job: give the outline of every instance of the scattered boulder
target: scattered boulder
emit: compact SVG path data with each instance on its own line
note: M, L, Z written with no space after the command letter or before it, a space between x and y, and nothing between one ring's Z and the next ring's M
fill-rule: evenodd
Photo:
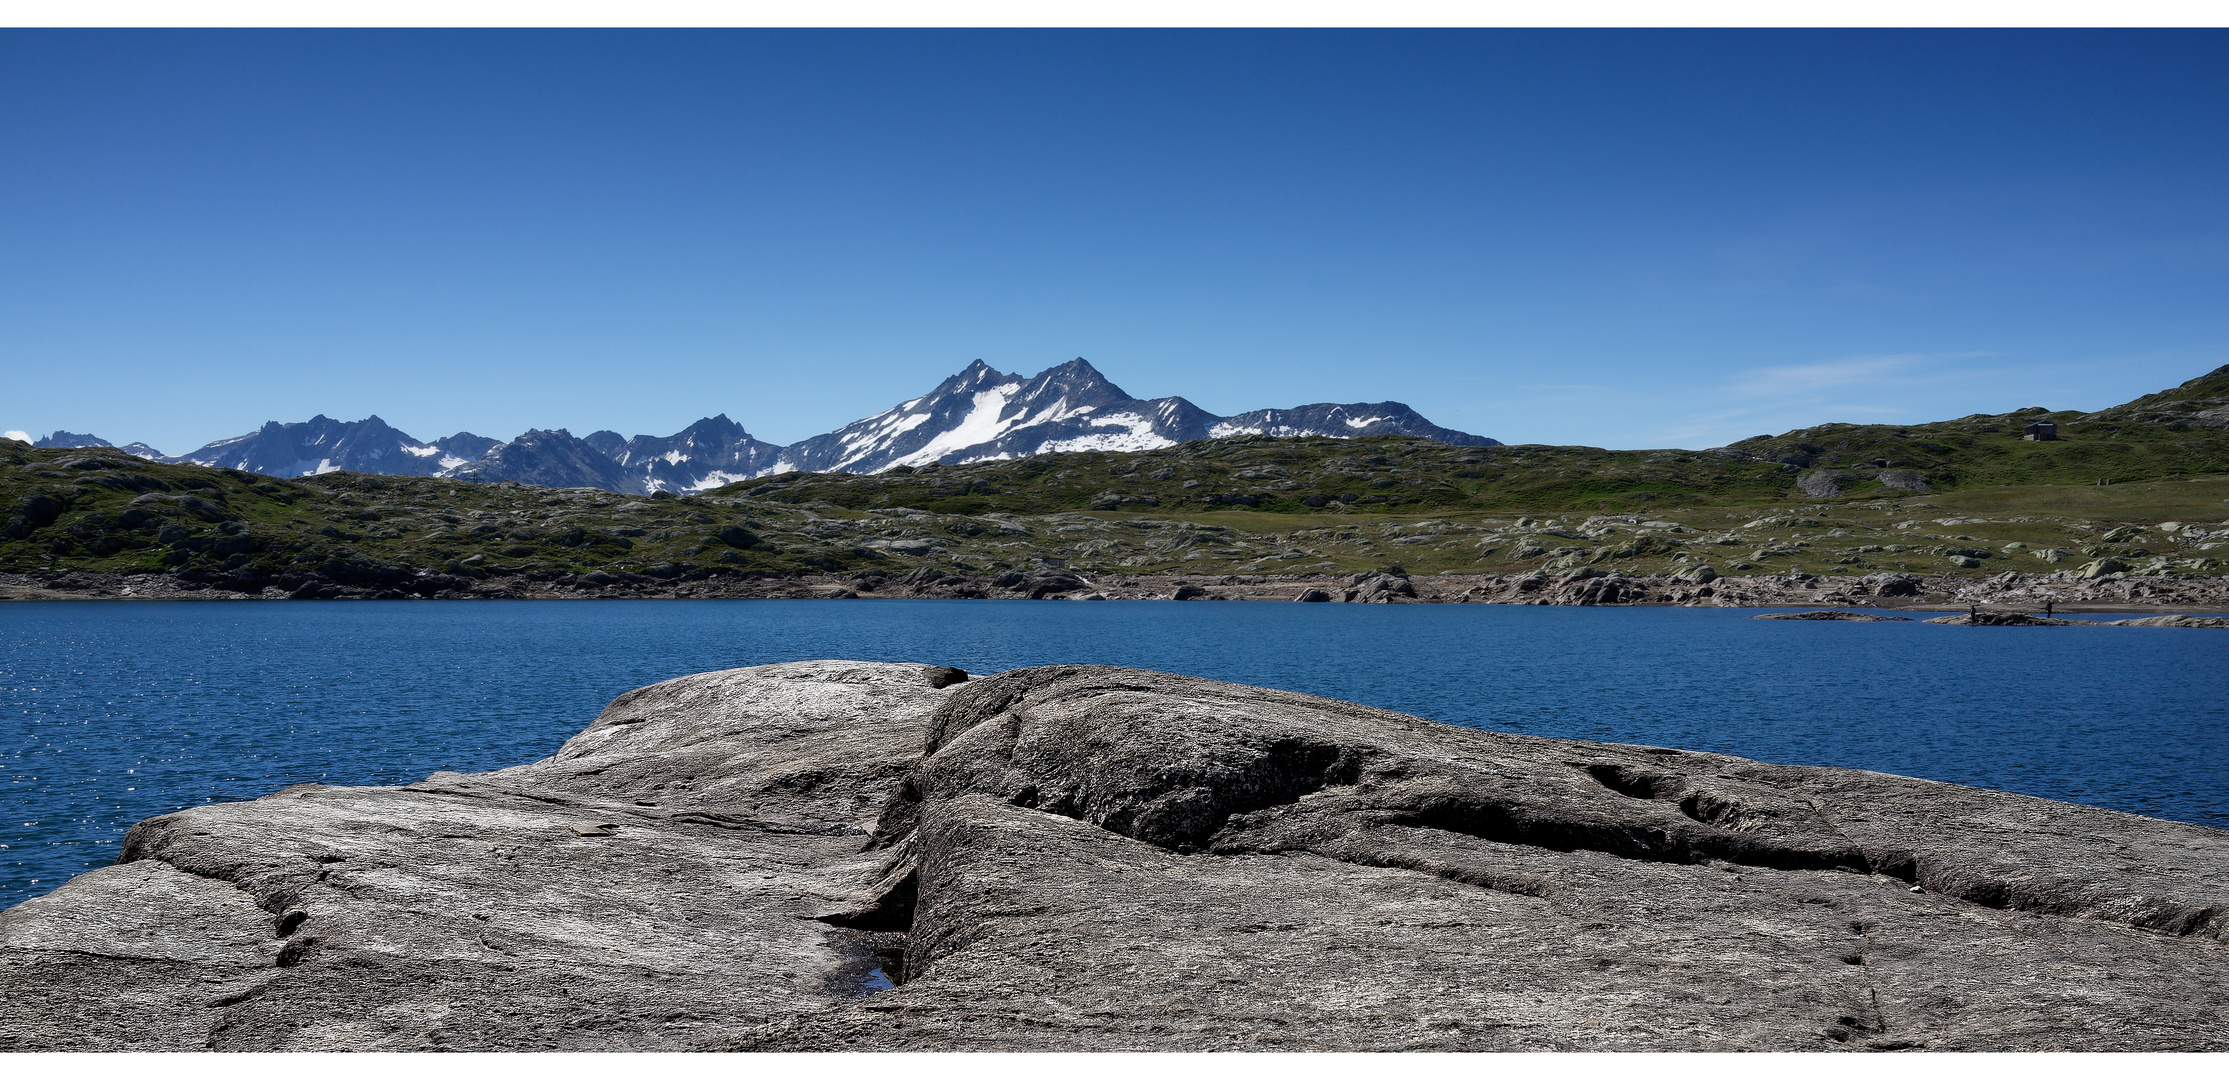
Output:
M1797 477L1796 486L1805 495L1815 498L1832 498L1842 494L1842 483L1848 475L1837 470L1826 470L1822 469L1803 473Z
M1856 589L1867 595L1883 597L1903 597L1920 595L1924 587L1924 579L1914 575L1897 573L1884 573L1864 576L1854 583Z
M1357 575L1343 597L1346 602L1363 603L1388 603L1418 599L1415 587L1405 575L1381 572Z
M1333 598L1331 594L1321 589L1311 588L1301 591L1295 598L1296 602L1314 603L1331 602Z
M1041 574L1027 579L1024 583L1029 599L1042 599L1051 595L1068 593L1088 588L1088 582L1075 575L1066 573Z

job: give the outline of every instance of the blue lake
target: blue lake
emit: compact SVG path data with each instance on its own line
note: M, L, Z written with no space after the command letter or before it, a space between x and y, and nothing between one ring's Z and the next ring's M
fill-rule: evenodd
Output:
M1453 723L1534 734L1694 748L1774 761L1873 768L2229 828L2229 631L1973 628L1916 624L1752 621L1753 610L1331 604L856 600L779 601L203 603L2 603L0 618L0 907L49 890L71 875L111 862L130 823L194 804L256 797L294 783L395 784L441 769L480 771L543 758L624 689L689 673L796 659L902 660L954 665L980 674L1041 663L1086 662L1144 667L1349 699Z

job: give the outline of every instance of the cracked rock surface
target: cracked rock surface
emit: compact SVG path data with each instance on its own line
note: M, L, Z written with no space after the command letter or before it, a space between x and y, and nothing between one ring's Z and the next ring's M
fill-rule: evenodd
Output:
M626 693L549 760L396 788L298 787L252 802L201 807L141 823L127 839L123 860L0 914L0 1045L12 1049L1587 1049L2229 1050L2229 832L1891 775L1463 729L1322 698L1125 669L1057 665L980 678L920 665L808 662L696 675Z

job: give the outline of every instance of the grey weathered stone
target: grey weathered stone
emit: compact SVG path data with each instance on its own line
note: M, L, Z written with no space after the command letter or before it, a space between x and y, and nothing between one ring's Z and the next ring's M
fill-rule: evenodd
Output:
M2148 627L2200 628L2229 629L2229 618L2185 615L2164 615L2113 621L2110 625Z
M821 661L700 675L627 693L549 760L489 774L439 774L408 788L296 788L252 802L201 807L141 823L119 864L0 915L0 1035L10 1049L1784 1049L2229 1050L2229 833L1886 774L1476 731L1321 698L1127 669L1051 666L967 681L954 669Z
M1339 598L1346 602L1367 603L1390 603L1416 599L1418 595L1415 586L1405 575L1380 572L1353 575L1352 584Z
M1842 493L1841 484L1848 476L1838 470L1822 469L1803 473L1797 477L1796 485L1803 494L1815 498L1830 498L1838 496Z
M2094 627L2120 624L2086 620L2069 620L2052 618L2023 612L1994 612L1979 611L1931 618L1923 621L1932 624L1969 626L2027 627L2042 626L2061 626Z

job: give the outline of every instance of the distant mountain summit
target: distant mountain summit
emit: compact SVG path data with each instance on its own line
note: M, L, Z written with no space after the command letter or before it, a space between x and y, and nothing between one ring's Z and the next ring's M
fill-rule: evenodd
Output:
M1498 441L1438 427L1400 403L1304 406L1293 410L1265 410L1218 418L1181 397L1139 400L1119 389L1082 357L1030 377L1001 373L978 360L927 394L828 434L792 445L784 461L805 472L878 472L902 465L953 464L1059 452L1148 450L1194 440L1246 434L1352 437L1385 434L1419 435L1459 445L1499 445Z
M660 437L639 435L606 452L634 486L622 490L700 490L783 470L785 448L758 440L724 414L698 421L672 436Z
M1060 452L1149 450L1189 441L1244 435L1356 437L1387 434L1418 436L1456 445L1499 446L1499 441L1436 426L1402 403L1315 404L1219 417L1179 397L1140 400L1127 395L1082 357L1029 377L999 372L979 359L928 393L836 430L784 447L758 440L724 414L700 420L672 436L623 436L605 429L580 438L563 429L533 429L506 443L465 432L422 443L373 416L349 423L319 415L300 423L269 422L255 432L210 444L185 455L169 458L138 442L122 449L144 457L290 477L340 471L398 475L433 475L486 482L509 481L552 487L592 487L630 493L700 491L769 474L794 471L872 473L899 467L997 460ZM97 437L56 431L37 446L109 446Z
M65 430L57 430L35 441L33 445L40 448L64 448L109 447L114 445L94 435L72 433Z
M643 493L643 486L628 484L629 478L612 459L564 429L547 430L532 429L510 442L496 445L476 461L460 465L446 475L461 479L490 482L507 480L547 487L588 487Z
M181 456L160 458L173 463L185 462L287 477L345 471L394 475L451 475L458 467L477 461L499 441L465 432L426 444L388 425L376 415L354 422L336 421L321 414L301 423L268 422L256 432L212 443Z
M979 359L923 396L789 448L788 463L805 472L880 472L894 467L1000 459L1063 451L1151 449L1206 437L1215 418L1179 397L1140 402L1122 391L1081 358L1030 377L1000 373Z

